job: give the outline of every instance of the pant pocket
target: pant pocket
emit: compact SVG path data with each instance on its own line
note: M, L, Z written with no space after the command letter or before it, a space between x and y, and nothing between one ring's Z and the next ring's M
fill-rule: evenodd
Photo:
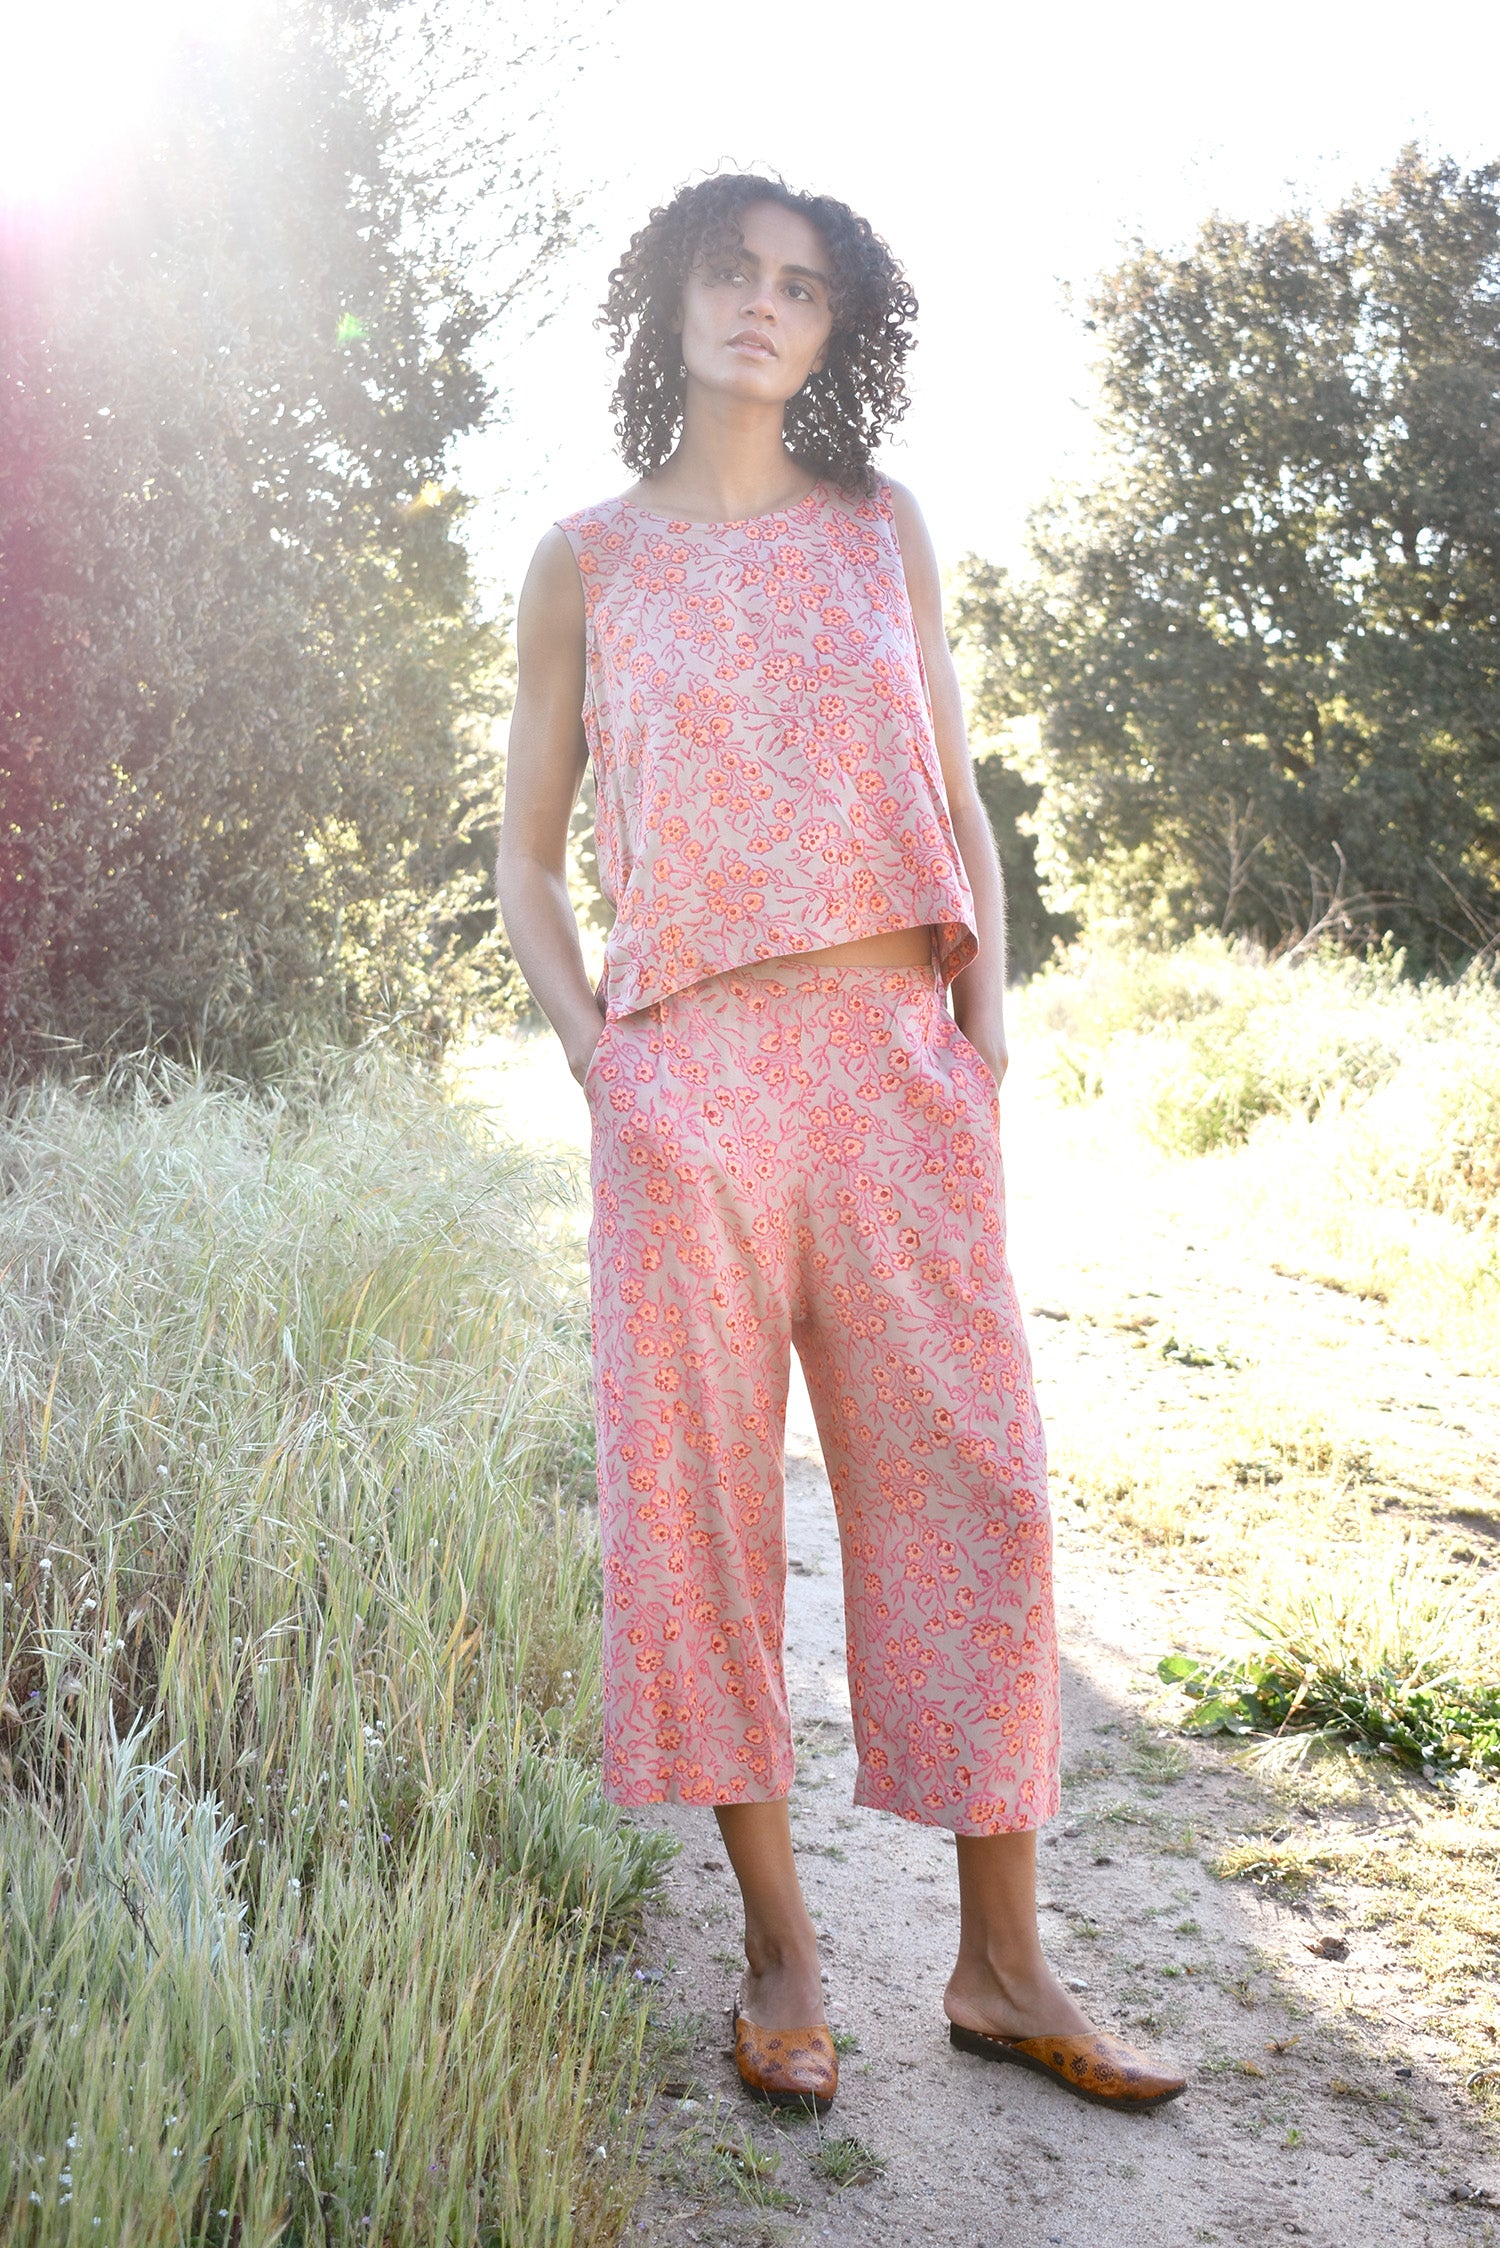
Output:
M599 1065L604 1056L604 1051L611 1038L614 1026L613 1020L607 1017L580 1082L586 1094L590 1091Z
M945 1014L950 1041L969 1065L973 1068L994 1102L998 1103L1000 1096L1000 1084L992 1068L984 1056L958 1025L955 1019Z

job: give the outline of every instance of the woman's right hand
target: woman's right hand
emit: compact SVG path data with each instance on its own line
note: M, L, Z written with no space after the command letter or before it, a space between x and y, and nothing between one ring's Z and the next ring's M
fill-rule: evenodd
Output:
M579 1084L583 1084L595 1050L603 1032L605 1019L602 1013L598 1018L598 1026L585 1050L569 1052L568 1059L571 1072Z

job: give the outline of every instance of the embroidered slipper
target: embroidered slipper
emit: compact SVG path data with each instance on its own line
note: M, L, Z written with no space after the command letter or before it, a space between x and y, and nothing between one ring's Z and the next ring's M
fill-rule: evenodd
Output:
M1119 2110L1140 2111L1155 2108L1180 2095L1186 2089L1187 2078L1156 2067L1135 2049L1104 2033L1004 2040L949 2023L950 2040L957 2049L991 2060L1015 2063L1052 2079L1081 2098Z
M733 2011L735 2061L742 2081L757 2096L773 2106L809 2108L821 2115L830 2108L838 2086L838 2062L830 2031L823 2025L787 2030L767 2029L744 2016L736 1999Z

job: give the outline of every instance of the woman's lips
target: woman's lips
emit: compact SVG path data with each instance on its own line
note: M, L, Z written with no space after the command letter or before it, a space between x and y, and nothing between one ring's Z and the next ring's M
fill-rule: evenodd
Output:
M772 357L777 355L774 346L769 339L750 331L744 331L732 337L729 341L729 348L743 350L753 355Z

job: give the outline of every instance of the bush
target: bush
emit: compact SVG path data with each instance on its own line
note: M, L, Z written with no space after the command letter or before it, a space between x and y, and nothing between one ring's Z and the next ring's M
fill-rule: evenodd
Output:
M0 457L0 1050L32 1068L69 1041L94 1054L152 1043L244 1070L269 1067L297 1036L357 1037L379 1022L431 1046L474 1004L519 996L489 895L500 778L494 727L507 695L506 650L477 600L447 467L454 441L480 424L491 403L476 353L504 297L479 293L480 259L455 255L439 181L415 141L438 110L450 127L443 157L489 191L487 232L527 231L526 254L545 257L557 228L500 136L477 141L458 125L455 97L415 52L393 61L394 11L323 0L276 0L243 48L194 39L149 116L64 224L14 216L0 235Z
M1500 165L1471 167L1407 146L1387 174L1321 218L1294 208L1256 225L1214 213L1186 249L1136 248L1092 293L1089 323L1097 348L1099 442L1085 478L1037 511L1023 578L971 558L960 575L956 607L988 721L1038 720L1040 740L1026 773L1044 789L1036 819L1044 893L1096 933L1114 922L1145 938L1224 929L1279 945L1321 926L1361 944L1389 936L1434 970L1492 954L1500 925L1493 726L1500 611L1500 453L1492 439L1498 361L1493 307L1500 282Z
M503 1770L488 1809L485 1829L502 1863L526 1878L560 1920L579 1917L617 1927L634 1919L659 1886L661 1871L678 1850L674 1839L662 1832L636 1828L600 1797L597 1770L577 1760L525 1748L513 1766Z

